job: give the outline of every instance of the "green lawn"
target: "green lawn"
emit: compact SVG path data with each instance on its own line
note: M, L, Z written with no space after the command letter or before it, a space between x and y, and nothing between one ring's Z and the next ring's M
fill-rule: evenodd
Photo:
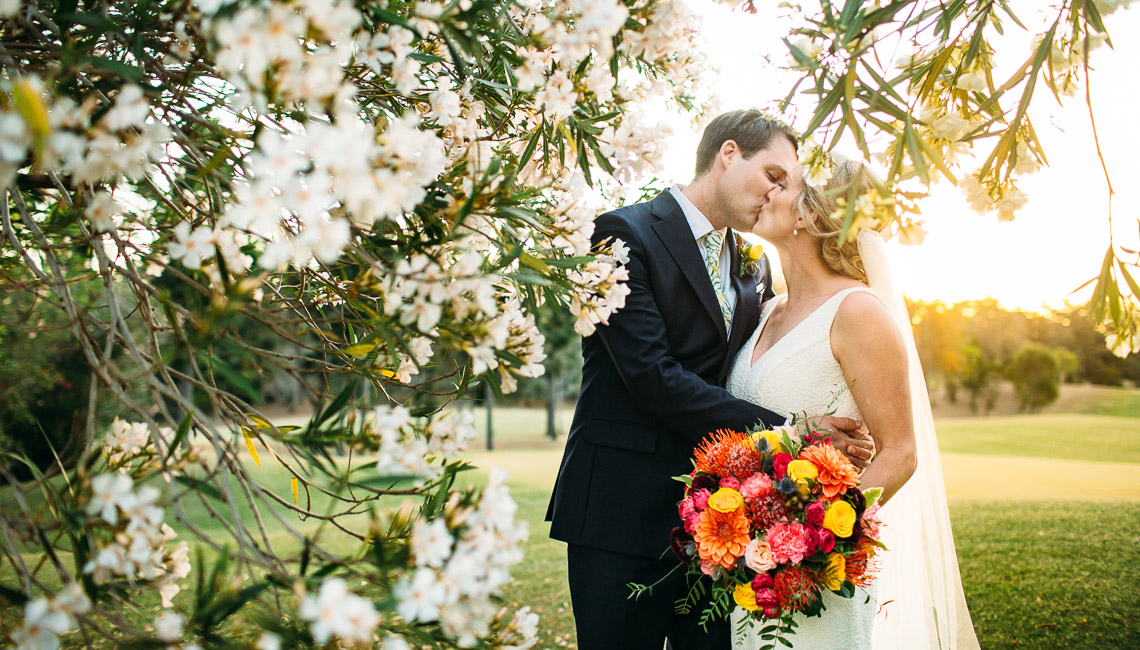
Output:
M1140 463L1140 418L1082 414L1046 414L942 419L936 422L940 448L945 452L986 455L1009 455L1080 460Z

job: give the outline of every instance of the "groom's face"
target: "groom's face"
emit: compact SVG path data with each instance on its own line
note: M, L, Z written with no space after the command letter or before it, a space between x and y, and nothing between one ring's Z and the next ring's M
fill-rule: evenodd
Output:
M791 142L782 137L775 137L768 147L757 151L747 158L739 155L739 150L727 161L719 192L724 215L728 226L740 232L750 232L756 224L761 209L775 197L776 193L785 191L791 171L798 163L796 152Z

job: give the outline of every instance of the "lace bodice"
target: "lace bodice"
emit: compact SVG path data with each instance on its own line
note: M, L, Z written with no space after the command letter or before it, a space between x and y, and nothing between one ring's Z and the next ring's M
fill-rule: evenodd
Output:
M857 418L861 416L831 347L830 331L839 306L848 295L860 291L871 293L870 289L856 287L836 293L768 349L754 365L750 365L755 346L772 311L786 296L778 296L765 304L758 327L738 354L728 378L727 388L734 396L755 403L786 417L828 414ZM875 595L858 588L854 598L844 599L827 592L823 594L825 609L822 618L796 617L800 626L791 640L795 648L821 649L826 648L870 648L872 619L875 611ZM752 650L761 647L757 632L761 626L746 628L743 634L738 633L741 609L733 613L733 649Z

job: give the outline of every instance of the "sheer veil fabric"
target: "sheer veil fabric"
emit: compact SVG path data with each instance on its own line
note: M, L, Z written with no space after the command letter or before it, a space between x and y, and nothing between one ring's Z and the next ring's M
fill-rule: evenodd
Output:
M877 588L879 607L875 617L872 638L875 650L888 650L908 648L971 649L980 648L964 596L951 528L936 436L929 398L906 307L900 291L895 287L886 258L883 242L877 232L863 228L857 239L869 286L881 300L902 331L907 349L917 448L917 469L911 478L882 509L883 541L889 549L881 555L881 570Z

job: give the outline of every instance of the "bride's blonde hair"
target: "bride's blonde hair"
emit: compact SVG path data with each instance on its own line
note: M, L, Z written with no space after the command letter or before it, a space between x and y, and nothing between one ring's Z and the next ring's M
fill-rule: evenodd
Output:
M852 196L852 188L856 197L870 191L876 191L881 188L882 182L861 162L833 154L835 161L832 175L823 188L817 188L805 183L794 204L795 209L802 218L807 232L821 240L821 257L831 270L864 283L868 282L853 229L841 244L840 237L842 229L842 218L837 218L836 213L840 207L839 200Z

